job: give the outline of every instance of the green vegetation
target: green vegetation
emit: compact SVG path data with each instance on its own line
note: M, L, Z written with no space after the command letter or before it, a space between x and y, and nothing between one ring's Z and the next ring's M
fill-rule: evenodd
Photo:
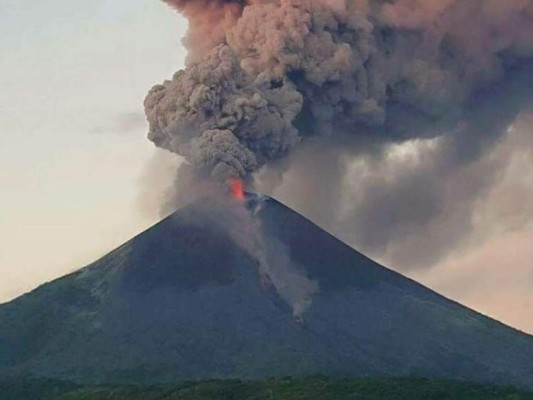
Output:
M275 400L386 400L390 399L427 400L435 399L444 400L522 400L533 399L533 393L512 388L483 385L454 381L411 378L369 378L335 379L324 377L312 377L304 379L293 379L289 378L260 381L216 380L182 383L176 386L84 386L66 382L47 380L0 380L0 399L5 400Z

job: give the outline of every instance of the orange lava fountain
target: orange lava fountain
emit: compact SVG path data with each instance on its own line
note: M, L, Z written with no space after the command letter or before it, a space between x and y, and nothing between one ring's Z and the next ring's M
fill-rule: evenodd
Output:
M244 201L244 187L243 182L241 179L237 178L231 178L229 184L230 182L230 187L232 196L236 199L240 201Z

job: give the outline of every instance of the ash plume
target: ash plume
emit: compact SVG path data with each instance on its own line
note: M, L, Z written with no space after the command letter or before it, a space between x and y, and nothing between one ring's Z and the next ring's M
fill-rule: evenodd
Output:
M349 234L348 241L370 249L373 254L387 253L395 240L389 232L401 236L403 226L394 231L396 220L380 220L380 211L401 204L421 203L410 211L412 226L426 228L447 211L440 204L449 193L437 184L441 176L464 170L487 155L506 131L501 123L492 126L474 125L483 119L473 111L473 101L492 91L494 86L509 79L533 58L533 0L251 0L245 1L187 0L164 0L189 20L189 31L184 43L189 50L187 67L150 91L145 100L145 110L149 125L148 138L158 146L184 157L188 169L202 181L207 177L223 182L232 177L239 177L272 193L283 189L287 198L302 199L308 192L315 195L306 202L314 204L309 216L325 226L333 226L343 216L349 225L338 229ZM386 163L390 148L404 143L419 143L421 163ZM460 218L468 220L474 201L494 178L489 167L466 195ZM387 182L388 175L373 181L352 172L358 162L394 176ZM445 249L436 249L430 256L419 258L428 263L442 255ZM282 185L295 171L300 179L288 188ZM178 192L194 191L194 184L181 185L178 181ZM351 189L362 179L364 183L355 200ZM447 233L453 236L462 224L454 224ZM502 117L504 123L512 123L509 112ZM401 169L387 172L387 164ZM367 206L368 218L359 218ZM409 187L418 189L410 194Z
M292 0L241 2L205 1L168 1L189 18L190 30L186 43L195 56L187 68L176 73L172 79L154 87L144 102L150 127L149 138L157 145L182 155L197 168L222 179L231 176L245 177L269 161L285 155L304 137L310 135L379 135L382 140L394 139L396 135L403 139L434 134L423 128L429 124L436 126L455 116L472 92L501 77L508 65L533 54L533 1L395 1L318 1ZM395 121L405 122L401 128L395 129ZM412 124L404 125L408 115L414 120Z

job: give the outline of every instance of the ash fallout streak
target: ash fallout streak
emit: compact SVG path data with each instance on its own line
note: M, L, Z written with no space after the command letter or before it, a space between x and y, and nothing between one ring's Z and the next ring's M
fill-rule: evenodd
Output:
M220 230L227 233L253 261L257 269L260 284L264 292L273 289L279 296L292 310L292 314L296 322L302 323L305 312L311 304L314 296L319 290L319 285L315 280L307 276L304 268L291 260L289 248L280 239L265 232L262 220L258 215L268 201L268 197L262 195L243 192L242 180L235 178L230 181L230 191L228 195L223 191L216 196L209 196L195 203L201 212L194 221Z

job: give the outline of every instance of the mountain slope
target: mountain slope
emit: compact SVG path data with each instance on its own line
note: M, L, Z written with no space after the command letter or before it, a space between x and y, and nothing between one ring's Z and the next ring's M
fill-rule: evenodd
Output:
M214 207L206 201L189 205L82 270L42 286L34 291L0 307L0 371L6 374L20 374L92 382L156 382L206 378L255 378L322 373L339 376L358 375L413 375L485 381L533 387L533 338L481 315L445 298L414 282L371 261L273 199L250 196L244 214Z

